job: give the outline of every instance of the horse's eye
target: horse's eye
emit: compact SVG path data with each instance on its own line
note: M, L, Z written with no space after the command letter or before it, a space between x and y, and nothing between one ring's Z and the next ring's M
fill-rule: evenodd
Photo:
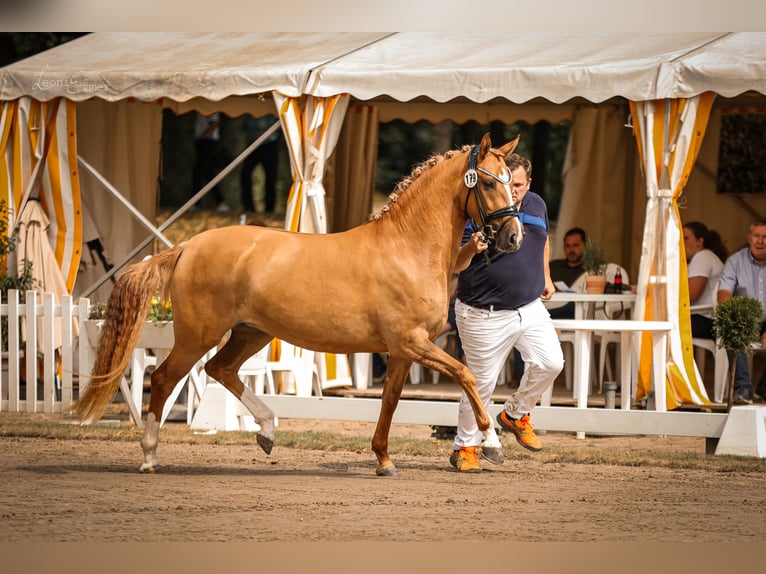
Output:
M487 179L483 180L482 184L483 188L487 191L491 191L495 190L496 186L494 180L487 178Z

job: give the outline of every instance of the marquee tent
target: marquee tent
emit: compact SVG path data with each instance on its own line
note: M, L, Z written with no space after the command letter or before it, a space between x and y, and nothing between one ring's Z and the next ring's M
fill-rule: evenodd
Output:
M631 260L631 254L641 253L639 277L646 277L648 262L660 252L682 249L670 233L668 241L646 240L643 217L653 196L641 173L648 171L637 157L635 137L645 137L640 118L628 116L627 101L642 103L632 110L646 119L658 109L699 109L699 99L709 92L730 99L733 106L762 106L766 87L766 33L607 34L579 33L477 33L305 34L94 33L0 70L0 97L5 109L26 98L46 102L62 98L76 103L80 188L97 226L111 253L117 259L129 254L154 214L161 130L161 110L264 114L277 112L290 142L293 180L286 223L287 228L322 231L327 225L324 214L324 187L332 186L332 219L346 227L362 221L362 214L369 210L377 123L391 118L465 121L572 120L573 126L564 179L565 187L559 227L587 221L590 233L611 246L610 256ZM661 208L668 211L670 229L680 229L677 201L686 183L708 190L716 186L708 173L696 174L690 169ZM146 219L127 229L111 226L120 205L102 199L104 186L119 190ZM677 351L669 351L671 369L679 368L682 386L695 376L687 369L690 346L678 329L674 332ZM684 293L679 292L675 303L650 311L655 318L678 315ZM701 146L690 157L715 164L715 149ZM324 185L320 178L337 139L337 150ZM664 281L679 283L681 268L668 268ZM707 401L703 391L697 399L684 392L671 393L680 400ZM657 149L655 158L670 157L672 150ZM716 111L700 127L720 121ZM730 223L731 233L742 233L741 223ZM345 206L354 206L355 214L341 214ZM675 123L669 115L654 124ZM707 213L697 206L688 213ZM623 227L612 223L622 215ZM150 229L161 240L161 229ZM339 126L347 106L342 133ZM311 172L311 182L300 178Z

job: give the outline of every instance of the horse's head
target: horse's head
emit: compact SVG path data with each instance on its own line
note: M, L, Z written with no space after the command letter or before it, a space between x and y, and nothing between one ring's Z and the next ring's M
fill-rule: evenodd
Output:
M466 217L479 224L487 240L501 252L514 252L520 248L524 235L524 227L519 217L512 193L513 183L513 176L505 161L506 157L510 156L518 144L520 136L498 149L492 148L490 134L487 132L478 146L474 146L469 150L468 168L465 174L465 184L468 189L464 209Z

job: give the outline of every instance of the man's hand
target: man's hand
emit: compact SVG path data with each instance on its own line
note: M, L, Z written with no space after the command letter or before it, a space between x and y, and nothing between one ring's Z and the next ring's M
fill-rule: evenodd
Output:
M549 300L555 292L556 290L552 280L547 276L545 282L545 287L543 292L541 295L541 299L545 300Z
M488 249L489 245L485 238L484 233L480 231L476 231L471 235L471 239L466 245L471 246L468 248L472 249L474 255L482 252Z

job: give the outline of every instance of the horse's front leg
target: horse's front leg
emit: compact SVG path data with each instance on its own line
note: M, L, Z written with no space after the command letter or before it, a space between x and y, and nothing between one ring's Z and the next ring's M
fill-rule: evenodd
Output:
M398 359L391 357L388 362L382 396L382 405L372 443L372 449L378 460L378 466L376 470L376 476L398 476L398 470L389 457L388 452L388 441L391 424L394 413L400 399L404 384L409 372L411 362L404 359Z
M430 341L426 341L419 345L411 345L409 349L411 353L420 353L420 357L412 358L425 367L439 372L453 379L465 392L474 413L478 427L482 431L484 439L492 438L495 432L483 402L478 393L475 377L467 366Z

